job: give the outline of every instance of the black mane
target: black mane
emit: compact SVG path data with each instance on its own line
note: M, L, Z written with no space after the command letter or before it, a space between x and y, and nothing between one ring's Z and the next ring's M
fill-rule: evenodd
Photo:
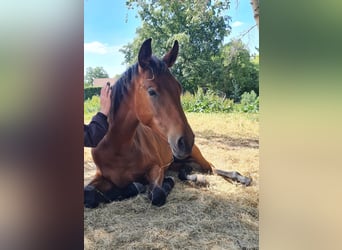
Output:
M131 87L133 80L136 75L138 75L138 64L136 63L126 70L122 75L116 82L112 87L111 100L111 105L110 114L113 119L118 110L123 98L127 95L128 92Z

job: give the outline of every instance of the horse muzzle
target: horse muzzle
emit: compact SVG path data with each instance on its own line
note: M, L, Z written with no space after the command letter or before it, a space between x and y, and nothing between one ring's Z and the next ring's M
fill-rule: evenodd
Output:
M194 136L193 134L190 136L181 136L172 142L174 140L171 140L169 141L173 155L177 158L180 159L184 159L191 155L193 144L194 146Z

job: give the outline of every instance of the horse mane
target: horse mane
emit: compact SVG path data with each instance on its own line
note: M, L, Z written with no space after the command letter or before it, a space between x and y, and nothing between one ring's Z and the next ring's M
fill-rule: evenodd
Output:
M114 118L124 97L125 96L126 96L128 92L131 87L133 80L136 75L138 75L138 64L136 63L127 69L116 82L111 88L112 88L111 99L111 105L110 114L111 118Z
M114 118L119 108L122 101L127 95L131 88L135 77L139 76L138 63L135 63L135 64L129 67L121 76L112 87L111 100L110 118L114 120ZM160 74L165 71L168 70L166 63L152 55L151 59L150 64L149 66L155 76Z

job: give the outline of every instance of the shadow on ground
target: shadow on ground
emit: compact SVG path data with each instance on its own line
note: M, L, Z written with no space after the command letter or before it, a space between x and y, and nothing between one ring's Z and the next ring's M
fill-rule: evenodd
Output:
M205 130L201 132L196 132L196 141L202 144L209 144L216 143L218 147L224 147L228 149L241 148L247 148L258 149L259 147L259 140L254 138L235 138L224 134L220 134L215 132L211 130Z

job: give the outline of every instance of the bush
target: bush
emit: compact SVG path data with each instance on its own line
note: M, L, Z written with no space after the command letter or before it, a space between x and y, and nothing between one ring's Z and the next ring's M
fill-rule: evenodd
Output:
M250 92L244 92L241 96L241 101L239 107L240 111L248 113L255 113L259 112L259 98L253 90Z
M88 88L84 88L84 100L86 100L90 99L95 95L100 95L101 87L86 87Z
M92 114L98 112L100 109L100 97L97 95L93 95L91 99L87 99L84 103L84 113L87 114Z
M216 113L220 112L225 113L232 112L259 113L259 98L254 91L246 92L241 95L241 102L235 104L233 100L224 98L219 96L213 91L209 90L205 93L200 87L197 92L193 95L188 92L182 95L181 100L183 109L187 112L208 113ZM90 117L100 110L100 96L96 94L84 101L84 111L85 117ZM100 87L95 89L101 89Z
M199 88L195 94L196 95L192 95L189 93L185 93L182 97L182 104L184 111L191 112L205 113L216 112L231 112L233 109L233 101L229 99L227 99L220 97L211 90L208 90L205 94L201 88Z

